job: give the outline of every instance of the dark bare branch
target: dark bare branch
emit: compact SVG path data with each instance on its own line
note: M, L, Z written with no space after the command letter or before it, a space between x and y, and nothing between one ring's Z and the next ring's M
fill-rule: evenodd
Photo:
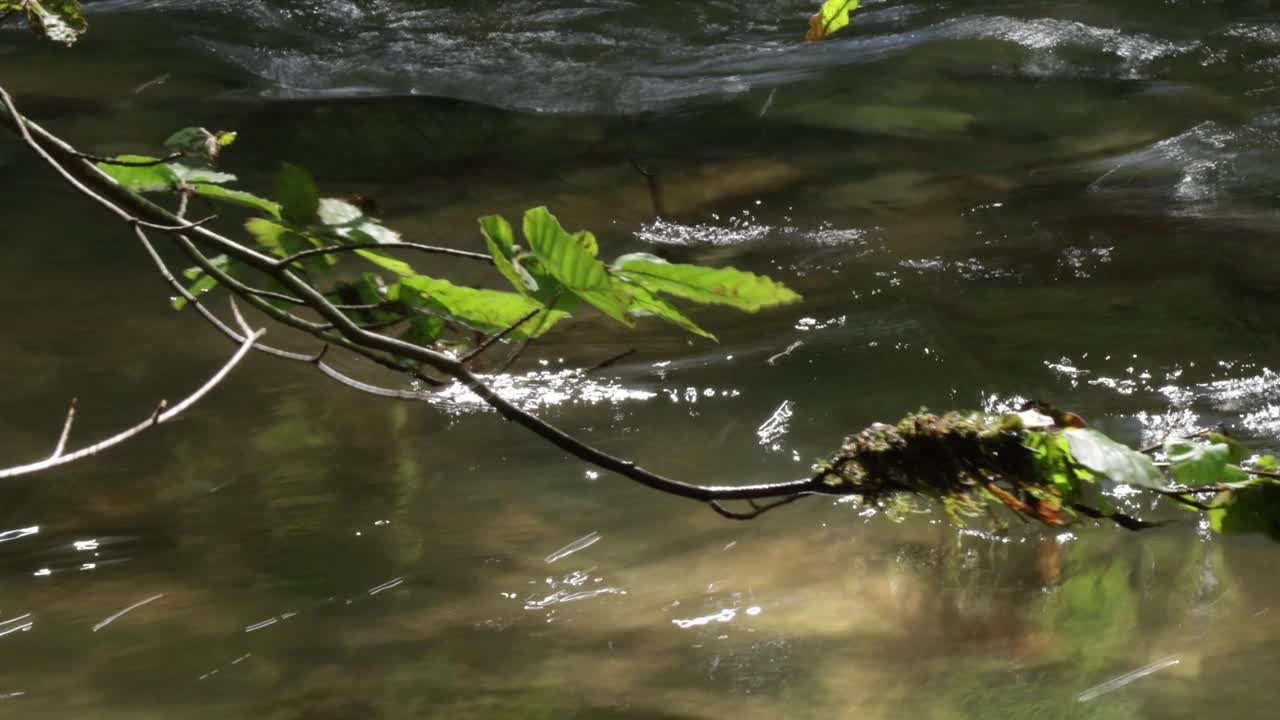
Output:
M387 353L398 358L412 360L463 384L506 419L518 424L574 457L659 491L699 501L777 498L803 493L834 493L818 478L805 480L738 486L709 486L692 484L668 478L591 446L509 401L475 375L461 361L449 355L388 336L364 330L334 306L320 292L274 259L251 249L202 226L170 234L184 251L206 259L193 241L228 256L272 277L334 327L341 337L336 338L316 328L314 323L295 323L298 319L253 295L236 293L270 316L367 357ZM4 119L26 143L76 189L128 223L134 217L159 224L177 224L183 222L174 213L120 186L97 167L79 158L74 148L21 115L6 92L0 88L0 102L6 110ZM61 165L53 152L70 162L79 162L78 176ZM215 268L201 264L205 272L217 271L215 276L226 276ZM49 149L35 141L34 133ZM394 367L395 362L380 358Z
M495 343L501 340L541 312L543 308L536 308L528 313L518 320L499 332L488 337L462 358L462 363L468 363L472 361Z
M599 362L584 371L584 374L591 374L602 370L612 366L618 362L638 352L635 348L631 348L622 352L618 353Z
M409 242L389 242L385 243L356 243L303 250L276 260L275 264L280 267L286 267L304 258L320 255L330 255L365 250L375 250L400 249L480 261L492 264L493 258L486 254Z
M160 165L183 158L183 153L179 152L174 152L160 158L146 161L125 161L110 157L104 156L100 156L82 152L75 152L76 156L84 160L109 165L125 167L150 167Z
M793 494L765 504L758 503L753 500L747 500L751 510L747 512L741 512L729 510L719 501L713 500L708 503L713 510L718 514L729 519L744 521L752 520L769 511L796 501L808 496L808 494Z

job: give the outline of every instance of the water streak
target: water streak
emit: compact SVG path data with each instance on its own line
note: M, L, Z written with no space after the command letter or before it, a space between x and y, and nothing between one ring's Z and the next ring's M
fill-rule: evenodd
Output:
M1078 696L1078 701L1082 703L1090 701L1102 695L1122 688L1138 680L1161 670L1180 663L1181 659L1176 656L1169 656L1100 684L1086 690Z
M135 603L111 615L95 624L92 629L93 632L97 632L127 613L164 597L164 594L156 594L145 599Z
M601 533L593 531L553 552L545 557L544 560L548 565L568 556L592 546L602 538Z

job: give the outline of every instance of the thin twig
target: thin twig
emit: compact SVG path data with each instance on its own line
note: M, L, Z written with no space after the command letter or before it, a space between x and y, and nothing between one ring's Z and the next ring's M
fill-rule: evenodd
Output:
M145 161L124 161L109 157L95 155L78 151L74 154L81 159L102 164L125 167L148 167L160 165L183 158L183 153L179 152L174 152L161 158Z
M502 330L488 337L475 348L466 354L461 358L461 362L468 363L472 361L492 345L501 340L543 311L543 308L535 308L515 322Z
M708 502L709 506L718 514L729 519L744 521L752 520L775 508L787 505L808 496L808 494L796 494L780 498L772 502L763 504L758 503L753 500L747 500L752 510L748 512L740 512L729 510L720 501L712 500Z
M70 403L65 421L59 438L50 459L55 459L63 455L74 420L77 401L74 397Z
M350 377L322 362L330 345L326 342L317 353L309 355L280 349L260 343L254 343L254 349L277 358L313 365L330 378L351 388L377 396L422 400L426 395L375 386ZM224 335L237 344L245 339L204 306L201 299L191 294L171 272L142 230L136 228L138 236L162 277L206 320ZM238 324L244 325L243 317L234 301L231 306Z
M493 264L493 258L487 254L410 242L394 242L374 243L357 243L306 249L281 258L275 261L276 267L286 267L304 258L319 255L329 255L360 250L381 249L401 249L481 261Z
M1182 436L1179 438L1189 440L1204 437L1211 433L1217 432L1222 433L1222 426L1214 426L1216 427L1202 429L1190 434ZM1138 452L1149 455L1163 449L1164 445L1167 439L1147 447L1141 448Z
M144 221L134 217L131 221L131 224L139 225L147 228L162 231L177 231L188 230L205 224L217 218L218 214L212 214L202 219L185 223L178 225L165 225Z
M9 478L48 470L98 453L126 441L150 428L177 417L219 384L252 348L255 343L266 331L258 330L248 334L239 348L223 366L197 390L173 407L166 409L167 405L163 400L146 420L96 443L69 453L57 452L45 460L0 470L0 479ZM70 414L64 426L64 434L70 430ZM60 440L59 450L64 449Z
M618 362L638 352L635 348L631 348L620 353L618 353L599 362L584 371L584 375L589 375L612 366Z
M375 357L381 352L417 362L464 385L507 420L513 421L556 447L584 461L658 491L699 501L780 498L801 493L844 494L846 490L825 485L820 476L805 480L737 486L698 485L675 480L642 468L632 461L616 457L578 439L508 400L472 373L463 363L447 354L392 337L363 330L325 299L323 294L287 268L276 267L274 259L201 226L189 231L194 240L273 277L325 320L333 323L342 338L334 339L327 333L308 328L310 334L339 343L348 349ZM9 94L0 87L0 103L5 107L4 117L27 144L75 188L126 222L135 215L158 223L180 221L172 212L124 188L92 164L77 159L71 146L18 113ZM77 160L85 181L76 178L31 136L33 132L63 157ZM173 237L188 254L199 251L184 234L174 232ZM258 297L253 304L275 318L278 309ZM134 210L131 214L116 203L124 203ZM92 182L101 192L89 188L85 182Z
M666 215L666 211L660 177L647 167L643 166L633 152L630 141L628 140L625 151L631 166L644 177L650 197L652 208L656 217L660 218Z
M1161 526L1168 523L1147 521L1119 512L1104 512L1087 505L1077 503L1070 506L1076 511L1083 515L1095 519L1107 519L1128 530L1135 531Z
M373 330L384 329L413 319L412 317L403 315L395 317L389 318L383 320L357 324L358 327L364 330ZM325 329L336 329L332 323L325 323L320 326Z
M1215 508L1188 497L1193 492L1157 489L1156 492L1161 495L1201 511L1208 511Z

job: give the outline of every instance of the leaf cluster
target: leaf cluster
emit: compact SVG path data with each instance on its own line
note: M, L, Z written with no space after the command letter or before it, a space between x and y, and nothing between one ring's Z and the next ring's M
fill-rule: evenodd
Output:
M70 46L86 31L88 26L79 0L0 0L0 19L13 13L23 13L33 31L45 38Z
M427 274L389 251L405 244L399 234L371 215L374 206L362 198L324 197L306 169L287 163L280 166L270 198L231 187L237 176L213 168L221 150L235 141L235 134L192 127L175 132L165 143L173 156L124 155L98 162L98 167L126 189L139 193L176 193L251 212L243 228L256 248L279 259L341 306L360 306L350 317L363 324L400 327L400 337L413 343L463 353L498 333L515 340L537 337L587 306L627 327L635 326L637 318L656 317L700 337L715 338L670 301L670 297L693 303L724 306L752 313L764 308L800 300L800 296L777 281L745 271L669 262L647 253L626 254L607 264L598 258L599 243L591 231L568 232L545 206L524 213L519 242L510 223L496 214L479 218L480 235L493 266L512 287L511 291L460 285L435 274ZM198 267L185 271L192 295L198 295L219 285L216 275ZM247 274L247 268L221 255L211 259L216 270L235 278ZM334 272L345 256L354 256L368 263L356 278ZM181 297L172 300L178 310L187 302Z
M1109 499L1120 486L1165 498L1180 506L1206 515L1215 533L1262 532L1280 541L1280 461L1266 455L1245 466L1250 453L1236 441L1222 433L1208 432L1189 438L1171 438L1162 446L1168 462L1157 463L1147 454L1117 442L1069 413L1054 419L1034 410L1001 415L951 412L939 416L923 411L907 416L894 425L876 424L846 439L838 453L820 466L820 477L832 490L858 496L863 503L892 508L904 494L939 501L955 520L989 514L998 507L1051 526L1064 526L1085 518L1105 518L1134 529L1152 524L1119 512Z

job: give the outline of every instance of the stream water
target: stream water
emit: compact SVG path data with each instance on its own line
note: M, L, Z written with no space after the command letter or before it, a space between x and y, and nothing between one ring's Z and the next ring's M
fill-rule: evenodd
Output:
M373 195L386 222L416 240L480 249L475 217L547 203L568 227L595 230L606 256L639 250L770 273L805 294L806 302L753 316L699 312L718 345L648 324L630 333L584 314L541 341L497 385L558 424L673 477L712 484L798 477L853 430L921 408L1005 408L1035 397L1075 411L1134 444L1222 421L1259 452L1280 447L1280 252L1270 246L1280 214L1280 8L1265 0L1101 2L870 0L845 33L817 46L801 42L815 0L412 2L408 0L102 0L87 3L92 32L73 50L38 42L16 24L0 25L0 81L31 116L90 152L150 151L171 129L196 124L241 132L223 163L246 187L266 189L280 159L311 167L326 192ZM393 404L353 393L304 368L254 356L193 412L93 461L0 485L0 717L100 719L647 718L1271 718L1279 701L1276 546L1262 537L1213 538L1191 515L1145 534L1085 525L1058 535L1016 525L1007 536L945 524L936 512L893 521L865 508L813 499L742 524L594 471L506 424L464 393L442 392L427 404ZM0 465L28 461L52 450L68 400L79 398L74 442L94 439L195 388L231 351L224 339L167 303L169 294L130 234L62 186L12 138L0 138L0 284L4 289ZM580 371L629 347L638 352L599 374ZM360 376L398 383L349 357L336 362ZM435 272L480 282L475 267L442 265ZM274 342L310 347L278 330Z

